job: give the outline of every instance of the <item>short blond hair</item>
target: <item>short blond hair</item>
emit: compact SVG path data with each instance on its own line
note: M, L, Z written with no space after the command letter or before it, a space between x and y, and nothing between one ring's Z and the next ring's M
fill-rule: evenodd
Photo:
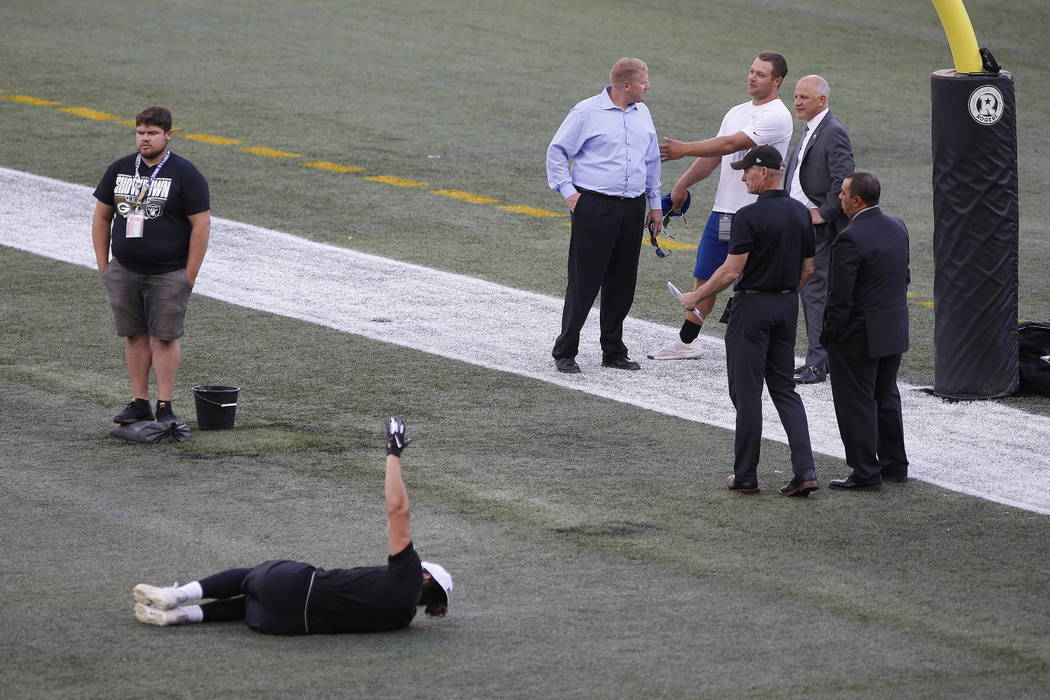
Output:
M648 72L647 64L643 61L636 58L625 57L618 60L613 66L610 72L610 82L613 86L626 81L631 82L636 80L640 75Z

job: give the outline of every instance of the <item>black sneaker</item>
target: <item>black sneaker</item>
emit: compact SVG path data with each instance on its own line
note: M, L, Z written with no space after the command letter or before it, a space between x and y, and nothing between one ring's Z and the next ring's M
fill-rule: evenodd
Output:
M159 401L158 399L156 406L156 421L163 423L177 423L178 420L174 413L170 401Z
M113 423L129 424L141 421L154 421L154 415L152 411L148 400L144 399L135 399L131 402L129 402L123 411L113 417Z

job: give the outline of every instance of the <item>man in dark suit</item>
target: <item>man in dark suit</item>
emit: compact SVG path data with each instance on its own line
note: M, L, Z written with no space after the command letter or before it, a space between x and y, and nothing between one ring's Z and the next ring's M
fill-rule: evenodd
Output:
M841 207L851 222L832 243L828 291L821 342L827 348L836 417L851 473L846 479L829 481L830 488L863 491L882 491L884 481L906 482L908 463L905 450L900 395L896 382L902 354L909 346L906 293L910 279L908 230L901 220L884 215L878 205L881 191L879 181L869 173L855 172L844 179L840 195Z
M788 161L784 186L792 197L808 208L814 225L816 243L814 275L800 293L808 342L804 365L795 368L795 383L808 384L823 382L827 375L827 353L820 342L831 244L835 237L849 222L841 208L839 196L842 181L854 168L854 158L849 137L841 122L828 109L830 89L826 80L818 75L810 75L799 79L794 92L795 115L803 122L802 132Z

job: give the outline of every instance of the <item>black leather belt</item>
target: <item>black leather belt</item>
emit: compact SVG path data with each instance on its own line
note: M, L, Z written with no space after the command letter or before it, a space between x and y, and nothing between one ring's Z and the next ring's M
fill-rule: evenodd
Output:
M581 193L585 193L599 197L608 199L624 201L632 201L644 197L644 193L633 197L623 197L597 192L574 186L577 191Z

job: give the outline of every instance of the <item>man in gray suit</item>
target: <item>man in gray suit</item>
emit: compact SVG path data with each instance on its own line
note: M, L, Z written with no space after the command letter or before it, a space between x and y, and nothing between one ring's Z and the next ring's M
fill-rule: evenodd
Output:
M795 115L803 122L803 130L787 163L785 186L791 196L809 209L815 230L816 244L814 273L810 283L800 292L808 342L804 365L795 369L795 383L807 384L823 382L827 374L827 354L819 339L823 320L830 249L835 236L849 223L840 206L839 195L842 181L854 168L854 158L849 137L841 122L828 109L830 89L826 80L818 75L810 75L799 79L794 92Z
M832 243L828 290L821 341L828 351L834 407L848 465L853 469L846 479L828 482L830 488L860 491L882 491L884 481L906 482L908 465L905 449L900 395L896 380L902 357L909 345L907 295L910 278L908 230L901 220L884 215L878 205L881 192L879 181L869 173L855 172L845 178L840 193L841 207L851 221Z

